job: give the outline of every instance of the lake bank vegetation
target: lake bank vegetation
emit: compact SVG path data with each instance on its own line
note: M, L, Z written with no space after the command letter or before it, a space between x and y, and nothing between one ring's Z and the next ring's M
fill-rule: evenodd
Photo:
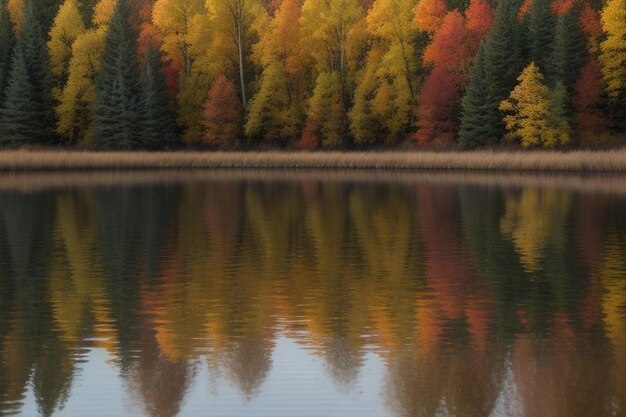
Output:
M225 151L203 152L167 152L159 151L125 152L58 151L46 150L31 151L19 150L6 150L0 153L0 171L11 172L23 171L74 170L197 169L325 169L344 170L348 169L391 170L444 170L553 172L626 173L626 148L607 151L574 151L566 152L544 151L522 152L470 151L462 152L454 151L440 152L418 151L354 152L327 151L323 152L276 151L272 152L239 152Z
M511 143L526 148L583 148L624 145L626 130L626 0L113 0L0 0L0 145L5 147L38 146L107 150L204 148L225 149L285 148L290 149L364 149L413 145L423 148L470 149Z

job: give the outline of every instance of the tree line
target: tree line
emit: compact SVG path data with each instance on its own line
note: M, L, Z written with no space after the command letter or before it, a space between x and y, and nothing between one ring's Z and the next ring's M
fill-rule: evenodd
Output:
M413 142L423 147L482 147L511 141L526 147L590 146L622 140L626 131L626 0L121 0L0 0L0 142L3 146L42 145L90 147L101 149L155 149L185 146L235 147L360 148Z

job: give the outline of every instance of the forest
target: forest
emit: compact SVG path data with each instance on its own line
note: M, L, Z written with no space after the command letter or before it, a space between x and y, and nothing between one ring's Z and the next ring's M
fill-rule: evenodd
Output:
M527 148L561 148L623 145L626 131L626 0L16 0L0 0L0 147L49 146L70 148L113 149L245 148L356 149L415 146L434 149L515 146Z

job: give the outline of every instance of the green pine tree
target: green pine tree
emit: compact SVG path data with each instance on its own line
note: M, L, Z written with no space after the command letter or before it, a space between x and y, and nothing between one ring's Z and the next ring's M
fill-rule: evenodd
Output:
M462 100L462 113L459 134L460 145L464 148L471 148L486 144L488 132L485 108L487 91L485 68L485 64L484 47L480 47L470 74L470 78L465 95Z
M546 67L552 48L552 44L554 37L554 30L556 18L550 9L551 0L533 0L530 8L525 18L525 43L527 50L527 59L536 63L542 73L546 73Z
M480 56L476 60L472 74L469 85L463 100L460 134L460 142L465 147L473 147L496 143L502 136L505 130L503 122L500 115L499 104L509 93L515 85L517 76L523 66L520 37L521 32L517 19L519 4L518 0L501 0L497 6L492 31L485 42Z
M43 109L33 93L35 91L29 75L25 59L22 50L17 50L13 57L10 76L6 90L6 98L0 111L0 143L4 146L18 146L31 143L45 135L46 127L41 115Z
M6 1L0 1L0 105L2 104L5 94L5 89L7 85L9 75L14 44L14 35L11 22L10 22L8 10L6 6Z
M554 43L554 48L547 65L546 72L548 81L551 85L555 85L561 80L568 94L571 94L575 83L578 78L581 69L587 60L587 47L586 38L580 26L580 7L574 5L570 10L561 15L558 19L556 27Z
M142 91L141 80L136 51L136 35L128 23L129 9L125 0L118 0L106 37L102 56L101 67L96 79L96 98L94 120L94 132L93 143L96 148L117 149L130 149L144 147L142 131L142 107L141 103Z
M142 70L142 78L144 95L142 123L144 148L157 149L173 145L175 137L175 124L173 115L171 111L166 83L161 71L161 64L159 51L155 48L150 48L146 55Z
M11 68L8 79L9 85L6 90L4 102L0 111L0 130L3 136L3 141L16 144L21 143L46 143L52 137L55 120L54 116L51 90L52 86L48 51L41 25L37 17L36 6L36 0L26 0L24 7L24 16L14 49ZM19 110L21 117L14 117L12 113ZM30 117L26 117L22 112L30 113ZM17 62L21 68L14 68ZM25 106L26 101L31 104Z

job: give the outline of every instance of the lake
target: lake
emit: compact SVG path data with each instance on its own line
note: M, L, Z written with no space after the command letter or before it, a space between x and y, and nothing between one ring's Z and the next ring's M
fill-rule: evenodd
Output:
M574 417L626 415L626 177L607 177L358 172L173 171L169 172L89 173L3 175L0 181L0 415L47 416L302 416L339 417L487 416Z

